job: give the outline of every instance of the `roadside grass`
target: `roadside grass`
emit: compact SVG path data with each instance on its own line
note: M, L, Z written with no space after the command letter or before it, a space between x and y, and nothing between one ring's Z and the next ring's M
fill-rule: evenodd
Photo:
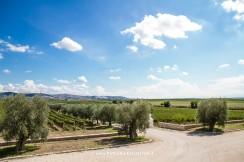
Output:
M184 108L177 108L173 107L169 108L165 108L161 107L162 108L156 107L155 106L152 110L152 118L157 121L160 122L169 122L181 124L190 123L196 123L197 121L196 119L197 111L196 109ZM243 120L244 118L244 110L228 110L228 120Z
M65 141L51 142L32 144L30 144L26 145L26 150L23 152L17 154L15 151L15 146L9 146L1 148L0 149L0 158L2 158L20 155L28 155L41 154L53 152L57 152L75 150L83 150L95 148L103 148L114 146L136 143L141 142L148 141L150 140L144 137L138 137L133 141L128 138L129 137L123 136L116 136L114 137L104 137L92 139L72 140Z
M244 123L236 123L234 124L226 124L224 130L225 131L241 130L244 130Z
M208 135L219 135L224 133L225 132L229 132L233 131L244 130L244 123L236 123L232 124L225 124L225 127L221 127L217 125L215 127L213 131L211 133L207 127L204 127L190 129L192 130L186 134L191 135L203 136Z

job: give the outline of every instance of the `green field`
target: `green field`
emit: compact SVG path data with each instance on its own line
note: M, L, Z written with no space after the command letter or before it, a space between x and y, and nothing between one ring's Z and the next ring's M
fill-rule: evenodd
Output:
M63 100L53 99L49 99L48 102L50 104L102 104L111 103L111 101L107 100Z
M151 103L151 104L155 106L159 106L165 101L170 101L172 107L183 107L187 108L185 107L190 107L190 102L193 101L200 101L203 99L171 99L167 100L161 99L148 99L150 100L145 100L147 101ZM244 111L244 99L225 99L226 102L229 109L243 109Z
M197 111L196 109L182 108L164 108L154 107L152 110L152 116L154 120L162 122L166 122L181 123L196 123L196 119ZM237 120L244 119L244 110L229 110L228 113L228 120Z

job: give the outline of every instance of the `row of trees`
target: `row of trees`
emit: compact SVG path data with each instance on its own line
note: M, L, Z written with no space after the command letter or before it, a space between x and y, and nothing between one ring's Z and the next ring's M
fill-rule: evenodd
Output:
M121 129L125 134L129 135L130 139L134 140L137 135L137 131L144 131L148 126L150 110L151 110L151 104L146 103L141 101L137 101L137 102L128 103L116 104L107 104L101 105L93 104L85 105L87 104L75 105L51 106L52 108L56 107L56 110L61 112L64 113L71 114L74 116L90 120L91 120L93 124L93 121L96 120L97 125L99 121L103 123L103 124L108 123L109 126L112 126L112 122L114 122L118 123L122 125L122 129Z
M37 97L31 98L27 98L22 95L18 95L6 98L3 103L4 117L3 121L0 124L0 131L2 134L4 139L8 141L16 138L16 151L18 152L23 150L27 139L37 139L41 138L45 139L48 134L48 120L49 108L46 101L41 98ZM50 108L63 113L71 114L75 116L91 120L101 121L103 123L107 122L109 126L112 126L112 122L116 122L120 124L122 129L121 130L126 134L133 140L137 137L137 131L144 131L149 125L149 116L151 105L140 101L130 103L114 104L98 105L94 104L84 105L75 105L70 106L54 105L50 106Z

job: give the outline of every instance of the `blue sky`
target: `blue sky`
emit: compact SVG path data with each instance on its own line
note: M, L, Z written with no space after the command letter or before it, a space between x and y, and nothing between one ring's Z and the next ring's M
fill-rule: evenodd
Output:
M111 1L107 0L57 1L21 1L1 1L0 10L0 91L58 93L67 93L83 95L121 95L129 97L160 98L189 97L237 97L244 96L244 0L239 0L199 0L195 1L169 0L150 1L146 0L135 0L131 1L123 0Z

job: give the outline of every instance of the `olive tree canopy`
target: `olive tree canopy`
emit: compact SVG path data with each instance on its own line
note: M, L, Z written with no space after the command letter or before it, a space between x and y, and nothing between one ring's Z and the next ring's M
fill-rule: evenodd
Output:
M17 143L16 144L16 151L18 152L23 150L24 148L25 143L27 139L31 139L46 138L48 134L48 128L47 124L48 120L48 114L49 110L46 102L42 99L38 97L34 97L33 99L29 99L22 95L17 95L13 97L9 97L4 100L3 107L5 114L2 125L1 130L4 139L8 141L14 139L16 139Z
M224 126L227 119L227 106L225 101L221 99L209 99L201 102L198 108L198 112L197 117L198 121L203 124L208 126L210 131L213 131L215 124L219 125L220 126Z
M123 129L128 136L129 134L130 139L134 140L137 136L137 131L145 131L145 129L149 127L149 116L151 105L143 102L138 101L140 102L135 102L132 104L121 104L119 108L118 109L118 123L122 124L123 128Z

